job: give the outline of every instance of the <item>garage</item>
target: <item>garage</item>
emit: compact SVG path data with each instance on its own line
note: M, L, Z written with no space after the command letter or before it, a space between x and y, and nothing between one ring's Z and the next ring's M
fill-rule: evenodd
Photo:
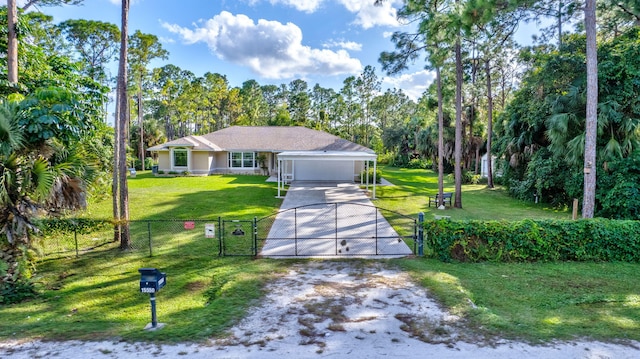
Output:
M278 164L278 198L285 185L295 181L328 181L353 183L357 178L361 184L366 184L368 190L370 182L373 186L373 198L375 198L375 173L377 156L375 153L359 151L288 151L277 154ZM367 176L359 177L361 172L371 167L373 163L373 178L369 178L367 170Z
M345 181L352 182L354 179L355 170L353 161L335 161L319 160L315 161L311 160L298 160L295 164L294 178L299 181Z

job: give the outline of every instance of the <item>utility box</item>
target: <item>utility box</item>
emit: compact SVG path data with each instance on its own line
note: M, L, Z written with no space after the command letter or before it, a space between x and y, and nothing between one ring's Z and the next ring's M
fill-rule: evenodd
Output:
M141 273L140 284L140 293L155 293L157 292L166 285L166 273L162 272L155 268L141 268L137 270Z

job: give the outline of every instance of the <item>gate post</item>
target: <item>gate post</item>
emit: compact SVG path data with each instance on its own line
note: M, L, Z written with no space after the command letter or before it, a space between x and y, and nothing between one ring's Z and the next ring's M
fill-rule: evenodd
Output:
M337 257L338 253L338 204L336 201L335 206L334 214L335 232L335 254Z
M218 218L218 230L219 234L218 235L219 247L219 251L218 255L219 257L223 255L223 234L222 221L220 215Z
M254 216L253 225L253 240L254 256L257 256L258 254L257 232L257 218L258 217Z
M418 216L418 255L423 257L424 253L424 242L424 213L420 212Z

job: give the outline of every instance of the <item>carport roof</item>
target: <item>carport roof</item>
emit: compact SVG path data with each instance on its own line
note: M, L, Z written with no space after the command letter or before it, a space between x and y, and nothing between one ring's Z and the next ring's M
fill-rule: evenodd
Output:
M286 151L278 154L278 160L298 160L302 159L307 160L328 160L341 161L348 160L375 161L377 157L376 153L372 153L357 151Z

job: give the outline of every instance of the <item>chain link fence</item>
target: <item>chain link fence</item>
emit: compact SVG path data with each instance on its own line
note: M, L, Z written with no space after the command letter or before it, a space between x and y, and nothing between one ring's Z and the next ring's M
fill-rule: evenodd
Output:
M132 220L128 222L130 238L129 252L144 256L255 256L259 254L276 257L291 256L350 256L405 255L416 252L417 224L416 219L375 207L352 203L333 203L304 206L285 210L263 218L250 220L230 220L218 218L191 220L170 219L162 220ZM114 237L114 223L109 220L73 218L46 220L39 224L41 231L34 237L33 244L40 258L46 259L79 256L102 251L119 250L120 244Z
M144 255L152 256L165 255L185 256L200 255L216 256L221 255L220 226L221 220L218 218L205 220L129 220L130 243L129 250ZM105 220L66 219L43 221L40 225L41 231L33 237L34 248L41 258L57 258L74 256L78 257L84 254L113 249L120 247L120 243L114 240L114 226L112 221Z

